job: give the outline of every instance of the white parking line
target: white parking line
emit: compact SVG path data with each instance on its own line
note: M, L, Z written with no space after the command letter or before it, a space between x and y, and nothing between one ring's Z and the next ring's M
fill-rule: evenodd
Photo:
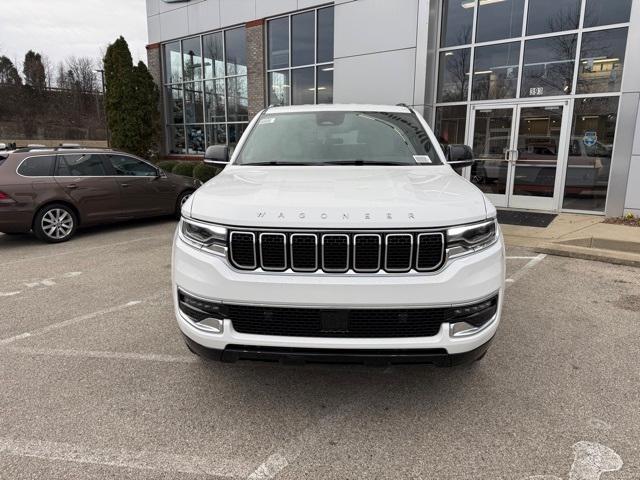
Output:
M5 350L14 353L41 356L75 357L105 359L128 360L154 362L191 364L197 363L201 363L200 359L194 355L187 356L183 355L153 354L154 353L145 354L125 352L94 351L90 350L54 349L46 349L23 347L10 347Z
M100 465L141 470L166 472L172 474L170 478L180 478L175 474L191 474L230 478L237 478L245 476L251 471L252 466L245 462L232 459L226 459L216 454L209 457L201 457L194 455L182 455L168 452L148 451L133 451L111 448L92 448L84 445L40 440L23 440L11 438L0 437L0 453L25 457L37 458L52 461L61 461Z
M603 473L617 471L621 469L623 465L623 461L617 453L609 447L593 442L580 441L573 445L574 455L574 460L569 473L569 480L599 480ZM563 480L559 477L550 475L536 475L527 477L527 480Z
M107 314L123 310L142 303L142 301L131 301L117 306L104 309L60 322L48 325L30 332L26 332L21 334L3 339L0 339L0 346L6 345L31 336L46 333L51 331L98 317Z
M173 238L173 234L171 235L159 235L143 237L124 241L84 248L82 249L75 249L63 252L55 253L39 256L27 257L2 263L3 266L30 261L48 259L56 257L87 252L99 249L129 244L142 241L146 241L161 238L165 238L169 239Z
M531 259L520 269L511 277L506 279L507 285L508 286L513 284L523 277L530 269L539 263L542 262L547 255L545 254L540 254L534 257L528 257Z

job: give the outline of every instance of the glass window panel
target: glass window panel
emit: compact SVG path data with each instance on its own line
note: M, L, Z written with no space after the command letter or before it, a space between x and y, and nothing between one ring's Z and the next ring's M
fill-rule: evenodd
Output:
M527 35L532 35L570 30L577 29L579 23L581 0L529 0L528 16L527 21Z
M513 108L477 110L475 114L475 125L473 135L473 149L475 162L471 169L471 181L485 193L496 194L505 194L507 181L508 164L505 160L505 149L510 149L513 112Z
M440 58L438 84L438 101L442 102L463 101L467 101L470 63L470 49L461 49L440 53Z
M526 41L525 45L523 74L521 92L522 97L548 96L570 94L572 85L575 59L575 52L577 40L577 35L564 35Z
M185 123L200 123L204 121L203 116L203 103L202 82L184 83L185 109Z
M116 175L123 176L140 176L155 177L157 174L157 169L147 163L127 155L108 155L107 157Z
M334 7L330 7L317 10L318 21L317 44L317 63L328 62L332 62L334 58Z
M584 27L590 27L628 22L630 18L630 13L632 0L586 0L584 23Z
M182 85L174 85L166 87L167 109L169 123L179 124L184 122L184 115L183 94Z
M627 28L606 30L583 33L582 39L581 56L579 66L577 89L577 93L595 93L620 91L627 39Z
M312 11L291 16L291 33L292 39L291 44L292 56L291 58L292 66L298 66L307 65L315 63L315 12Z
M225 75L223 52L223 41L222 32L218 32L203 36L204 60L204 66L205 78L221 77Z
M225 89L225 80L223 79L204 81L205 95L205 122L225 122L225 98L226 94Z
M443 47L468 44L471 43L471 38L475 0L443 0L443 10L441 40L441 46Z
M292 76L292 105L296 105L315 104L315 98L314 73L314 68L305 68L301 69L292 70L291 74Z
M268 21L268 59L269 69L285 68L289 66L289 17L280 18Z
M519 68L520 42L501 44L482 47L477 47L475 51L472 96L473 100L512 98L516 96L518 74Z
M56 172L56 176L104 176L108 175L105 165L105 155L97 154L67 154L58 156L58 162Z
M248 121L248 103L247 76L242 77L228 78L227 81L227 95L228 121Z
M182 154L186 153L185 137L184 132L184 126L170 126L167 128L167 132L169 147L169 154Z
M174 83L182 81L182 66L180 46L180 42L175 42L165 45L164 49L165 55L164 59L165 79L167 83Z
M189 154L203 154L205 150L205 140L204 125L190 125L186 127L188 151Z
M207 137L207 145L224 145L227 143L226 128L226 124L217 124L213 125L206 125Z
M334 66L332 65L325 65L317 67L317 104L328 104L333 103L333 76Z
M184 77L184 81L198 80L202 78L202 62L200 42L200 37L197 37L183 40L182 44Z
M226 62L227 75L246 75L247 73L246 34L245 27L225 31L225 36Z
M230 153L232 153L235 147L239 141L246 128L246 124L228 124L228 144L230 147Z
M289 71L272 72L269 75L269 104L276 106L289 105L289 94L290 90L289 75Z
M569 145L569 153L564 192L563 208L569 209L604 212L608 185L616 124L619 98L614 96L604 98L587 98L575 100L572 129Z
M540 197L553 197L559 151L559 145L563 111L563 107L557 106L547 107L527 107L521 109L518 131L518 154L513 179L513 194Z
M507 0L496 2L484 2L480 0L476 30L476 42L484 42L522 36L522 30L524 7L524 0Z
M465 144L466 120L467 105L458 105L452 106L437 107L435 119L435 134L441 145L456 144Z

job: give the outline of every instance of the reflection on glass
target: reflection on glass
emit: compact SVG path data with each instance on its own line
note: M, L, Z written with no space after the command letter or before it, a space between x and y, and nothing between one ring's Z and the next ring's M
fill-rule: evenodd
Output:
M584 23L584 27L592 27L611 24L628 22L630 18L630 13L632 0L586 0Z
M291 16L292 51L291 56L292 66L298 66L309 65L315 63L315 57L314 53L315 43L315 12L312 11Z
M559 143L562 121L562 107L558 106L550 107L531 107L523 108L520 113L520 122L518 132L518 154L514 176L513 189L513 195L522 195L544 197L553 197L559 150Z
M600 212L604 211L608 185L616 124L619 98L614 96L604 98L594 98L576 99L575 103L571 136L569 144L569 154L564 193L563 208L568 209L584 210Z
M284 17L268 21L268 69L285 68L289 66L289 17Z
M518 37L522 36L522 29L524 6L524 0L484 1L480 0L476 30L476 42L483 42Z
M227 97L228 121L248 121L248 94L247 79L246 75L241 77L227 78Z
M205 140L204 125L190 125L186 127L188 151L189 154L203 154L205 150Z
M226 132L226 124L215 124L206 126L207 138L207 146L214 145L225 145L227 141Z
M581 0L529 0L528 16L527 21L527 35L532 35L578 29L579 22Z
M202 78L202 62L200 42L200 37L196 37L184 40L183 40L182 44L184 77L184 81L198 80Z
M204 81L205 95L205 122L225 122L225 83L224 79Z
M166 87L167 109L169 116L169 123L179 124L184 122L184 113L183 98L182 85L173 85Z
M223 77L224 75L223 43L222 32L217 32L203 37L204 59L204 66L205 78Z
M471 36L474 12L475 0L443 0L443 10L441 40L441 47L463 45L471 43Z
M512 98L516 96L518 74L519 68L520 42L515 42L482 47L477 47L475 51L472 96L473 100Z
M231 148L231 153L233 150L233 148L239 141L246 128L246 124L228 124L228 143Z
M475 162L471 169L471 181L485 193L498 194L506 194L508 168L505 153L510 147L513 112L513 108L497 109L477 110L475 114L475 121L473 147Z
M314 68L304 68L300 69L292 70L291 74L292 76L292 105L300 105L315 104L314 72Z
M289 105L289 96L290 92L289 73L287 69L286 71L276 72L271 72L269 75L269 104L276 106L284 106Z
M165 78L167 83L174 83L182 81L182 64L181 57L180 42L174 42L169 44L165 45L164 50L165 56L164 60L165 68Z
M521 97L547 96L569 94L571 90L573 77L577 35L565 35L525 41L524 63L521 91Z
M577 93L595 93L620 91L627 38L627 28L607 30L583 33L577 88Z
M317 36L317 62L320 63L333 61L334 57L334 7L329 7L327 8L319 9L317 12L318 31Z
M203 122L203 105L202 82L184 83L185 111L185 123L199 123Z
M168 127L169 151L170 154L182 154L186 153L185 134L183 126L170 126Z
M438 82L438 101L442 102L463 101L467 101L470 63L470 49L460 49L440 53L440 60Z
M465 144L466 114L467 109L466 105L456 105L452 106L437 107L436 111L434 132L438 140L441 145L456 144Z
M227 75L247 75L246 44L246 33L244 27L243 27L225 31L226 66L226 71Z
M328 104L333 103L333 72L334 68L332 64L317 67L317 104Z

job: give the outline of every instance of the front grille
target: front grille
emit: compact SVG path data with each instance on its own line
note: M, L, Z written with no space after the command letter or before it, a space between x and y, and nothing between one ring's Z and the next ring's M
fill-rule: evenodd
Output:
M296 272L313 272L320 270L329 273L345 273L350 271L358 273L374 273L382 270L391 273L408 272L412 270L423 272L435 271L442 267L445 259L445 235L441 232L320 232L316 233L300 232L260 232L232 231L230 235L230 244L229 257L232 264L238 268L245 270L254 270L259 267L266 271L284 271L290 269Z

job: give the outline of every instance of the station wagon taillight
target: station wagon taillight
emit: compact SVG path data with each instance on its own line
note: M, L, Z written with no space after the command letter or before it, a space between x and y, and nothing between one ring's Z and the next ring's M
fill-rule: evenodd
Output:
M7 194L1 191L0 192L0 202L7 203L9 202L13 202L13 199Z

